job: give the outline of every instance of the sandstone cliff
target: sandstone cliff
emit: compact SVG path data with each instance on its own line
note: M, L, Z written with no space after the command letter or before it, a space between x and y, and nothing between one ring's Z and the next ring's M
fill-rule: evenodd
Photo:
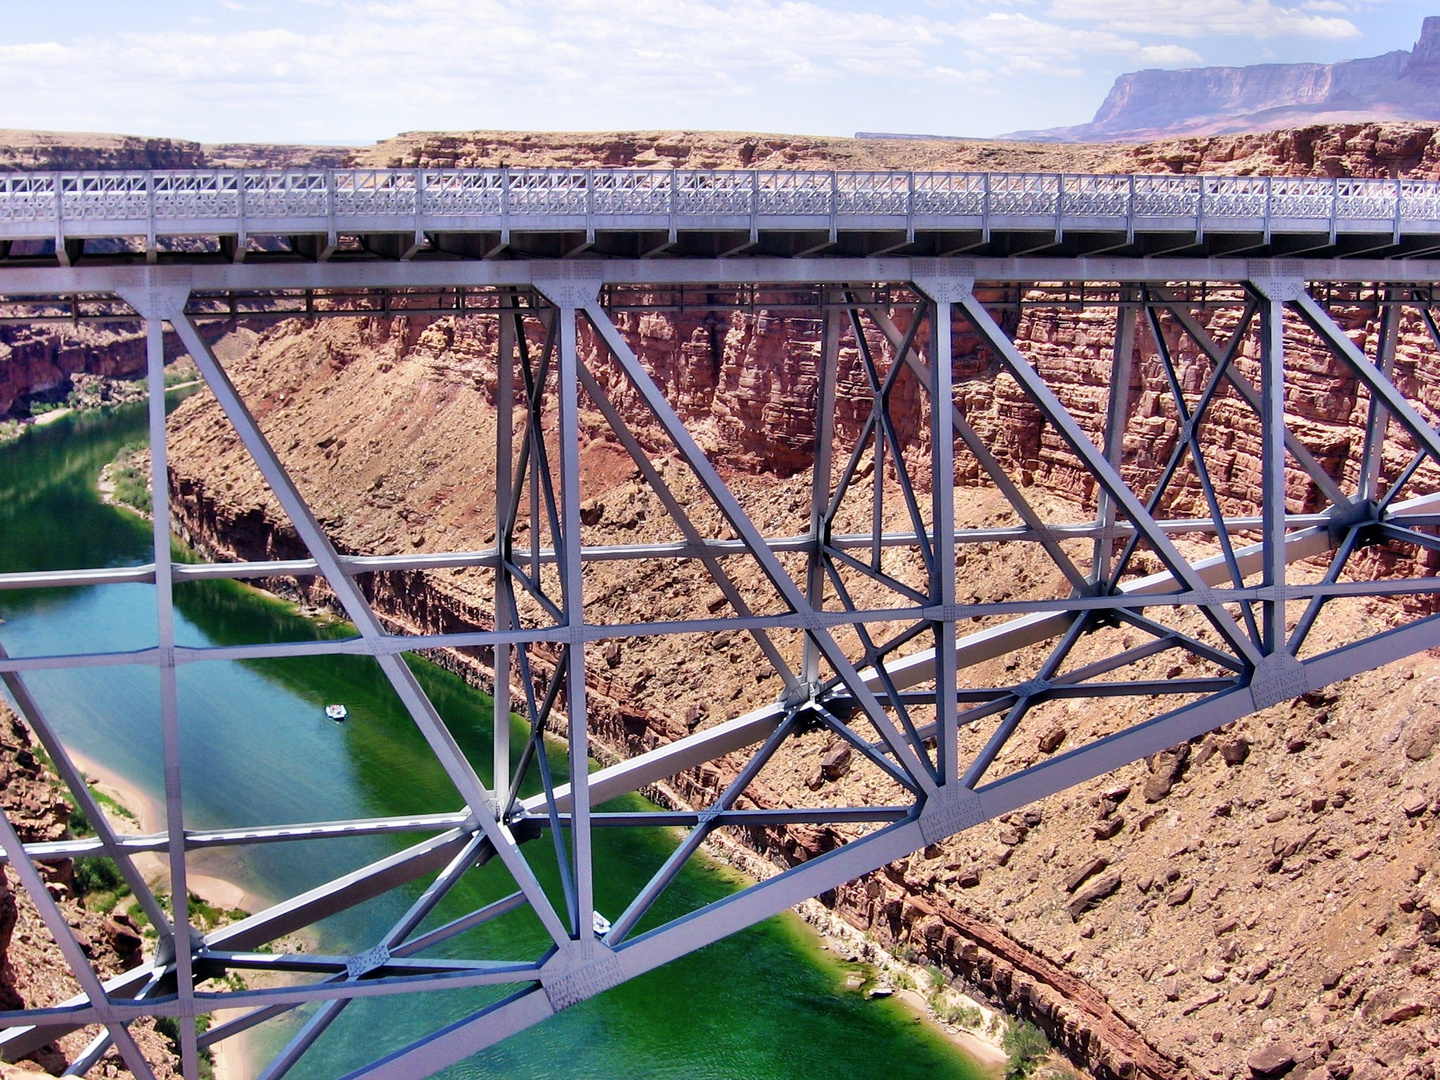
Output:
M1135 172L1440 178L1440 124L1359 123L1313 126L1269 133L1168 139L1132 146L1105 144L1064 145L1027 143L849 139L706 132L550 133L487 132L406 134L360 149L243 145L210 146L169 140L0 131L0 168L69 169L334 166L399 167L593 166L691 168L987 170L998 171ZM66 329L0 327L0 418L26 415L29 397L61 391L72 373L128 378L143 371L144 342L133 330L93 328Z
M206 145L186 140L105 134L16 130L0 130L0 171L51 171L287 167L297 165L335 166L343 163L348 152L345 148L259 144L224 144Z
M1266 131L1311 124L1440 119L1440 17L1425 18L1419 39L1411 52L1399 50L1379 56L1328 64L1302 63L1169 70L1149 69L1119 76L1090 124L1017 134L1023 137L1067 141L1119 140L1136 141L1171 135Z

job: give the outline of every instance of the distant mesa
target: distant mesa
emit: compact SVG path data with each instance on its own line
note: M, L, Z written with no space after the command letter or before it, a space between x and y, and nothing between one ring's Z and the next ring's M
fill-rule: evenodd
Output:
M1419 39L1411 51L1398 50L1378 56L1329 64L1301 63L1166 70L1150 69L1119 76L1091 123L1069 127L1011 133L1000 138L1060 142L1143 141L1166 136L1259 132L1327 123L1440 120L1440 16L1424 18Z

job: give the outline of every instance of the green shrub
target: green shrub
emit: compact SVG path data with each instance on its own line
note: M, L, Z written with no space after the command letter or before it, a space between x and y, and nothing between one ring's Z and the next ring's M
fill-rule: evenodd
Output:
M146 514L152 511L152 495L147 486L147 478L137 470L129 466L115 468L112 475L115 486L114 497L116 501Z
M172 1017L155 1017L155 1029L170 1041L177 1056L181 1053L181 1045L179 1021ZM199 1080L213 1080L215 1074L213 1052L207 1048L199 1050ZM194 1017L194 1024L197 1035L202 1034L210 1028L211 1014L201 1014Z
M946 984L947 980L943 971L940 967L932 965L925 970L930 982L932 989L937 990L942 989Z
M965 1004L955 1001L943 993L937 992L930 997L929 1006L939 1021L973 1031L978 1031L983 1027L985 1018L982 1010L977 1006Z
M83 838L93 834L94 830L85 813L80 807L74 806L70 815L68 824L70 835L76 838Z
M1050 1045L1044 1033L1032 1023L1022 1020L1011 1024L1005 1034L1002 1043L1008 1059L1004 1075L1007 1080L1025 1080L1032 1075L1050 1051Z
M74 860L73 875L73 889L77 896L84 896L91 893L107 892L115 893L124 887L124 879L111 860L103 857L80 857Z

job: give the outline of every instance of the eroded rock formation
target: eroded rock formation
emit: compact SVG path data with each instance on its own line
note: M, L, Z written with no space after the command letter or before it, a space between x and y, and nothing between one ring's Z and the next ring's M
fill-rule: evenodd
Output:
M1440 119L1440 17L1426 17L1413 51L1396 50L1382 55L1327 64L1313 63L1260 64L1241 67L1208 67L1173 70L1149 69L1119 76L1090 124L1018 134L1035 138L1081 141L1116 140L1136 141L1183 134L1209 135L1274 130L1302 125L1380 121L1426 121Z

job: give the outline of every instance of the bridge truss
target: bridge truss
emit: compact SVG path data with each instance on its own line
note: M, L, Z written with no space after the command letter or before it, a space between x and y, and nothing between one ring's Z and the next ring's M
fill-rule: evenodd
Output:
M1181 258L770 258L440 261L0 266L0 286L14 315L142 318L148 333L155 556L149 565L0 575L0 588L59 589L116 581L154 584L159 635L144 650L0 658L4 684L98 834L94 838L22 845L9 818L0 817L0 846L82 987L74 999L0 1014L0 1051L14 1059L80 1027L97 1031L77 1076L115 1045L137 1077L152 1073L126 1026L141 1016L178 1017L185 1076L197 1077L199 1050L300 1007L309 1015L262 1076L285 1076L356 999L489 988L488 1002L457 1021L355 1066L350 1077L428 1076L586 999L930 844L1265 708L1440 643L1440 616L1412 615L1375 634L1350 615L1367 598L1425 599L1440 589L1422 567L1440 545L1434 484L1440 448L1431 405L1394 378L1402 322L1440 349L1431 291L1440 267L1424 261ZM407 555L342 553L325 532L200 330L235 304L256 315L302 302L310 314L454 310L464 295L466 316L498 322L496 542L485 550ZM258 825L228 832L186 828L177 671L190 664L328 653L373 656L451 780L457 800L413 818ZM626 305L767 305L820 319L811 496L798 531L768 535L657 384L613 315ZM191 356L309 552L302 561L186 565L171 560L163 360L167 324ZM673 636L677 662L718 631L749 635L781 689L773 702L591 773L586 679L608 641ZM145 664L159 671L167 828L145 837L117 833L25 681L37 669ZM387 833L427 838L212 933L193 926L186 890L189 856L220 846L275 845ZM197 648L176 642L172 590L186 580L322 576L358 633L345 640ZM112 858L161 936L156 953L120 977L100 979L46 888L39 863L84 855ZM828 829L831 850L674 919L647 918L683 866L717 830L780 829L790 824ZM600 416L666 511L674 542L620 546L594 543L582 518L581 415ZM517 770L507 725L496 724L492 763L465 754L403 659L436 648L486 649L495 659L497 715L514 708L531 731ZM1046 430L1049 453L1078 479L1066 512L1048 508L969 416L955 377L956 352L981 357ZM390 630L365 596L365 574L480 567L494 583L490 626L416 636ZM623 623L605 620L587 600L587 569L599 563L699 562L724 600L705 614ZM1095 408L1082 417L1057 394L1057 368L1014 337L1016 305L1111 313L1106 365L1080 380ZM795 738L819 729L848 746L874 797L758 807L745 793ZM684 839L625 908L597 919L595 831L609 827L682 829ZM269 943L394 889L411 899L406 915L354 956L266 952ZM1287 356L1300 346L1324 356L1331 393L1349 397L1364 436L1343 447L1307 445ZM1024 595L990 602L973 598L980 552L1002 543L1041 551L1049 573ZM725 778L708 805L644 812L604 810L607 801L712 762ZM1084 700L1111 723L1064 751L1013 753L1050 705ZM519 917L539 923L545 941L531 956L466 952L467 932ZM440 924L430 916L460 879L490 872L514 882L502 899ZM1243 430L1258 442L1256 482L1224 484L1209 468L1217 444ZM1000 493L1010 517L998 526L957 526L968 495L956 472ZM1142 476L1132 466L1142 402L1173 425L1151 445L1160 467ZM167 859L174 912L166 910L134 865L142 851ZM556 783L543 765L546 724L567 733L570 783ZM836 421L842 368L866 391L855 429ZM1359 568L1377 545L1422 569L1376 580ZM267 970L264 988L225 989L220 975ZM538 645L559 651L555 678L541 678L531 664ZM222 1009L232 1018L197 1036L188 1018ZM993 659L1009 657L1017 676L996 681ZM1173 514L1182 487L1201 512ZM1148 663L1163 654L1177 668L1158 678ZM702 497L677 495L676 469ZM540 793L522 797L522 781L538 774Z

